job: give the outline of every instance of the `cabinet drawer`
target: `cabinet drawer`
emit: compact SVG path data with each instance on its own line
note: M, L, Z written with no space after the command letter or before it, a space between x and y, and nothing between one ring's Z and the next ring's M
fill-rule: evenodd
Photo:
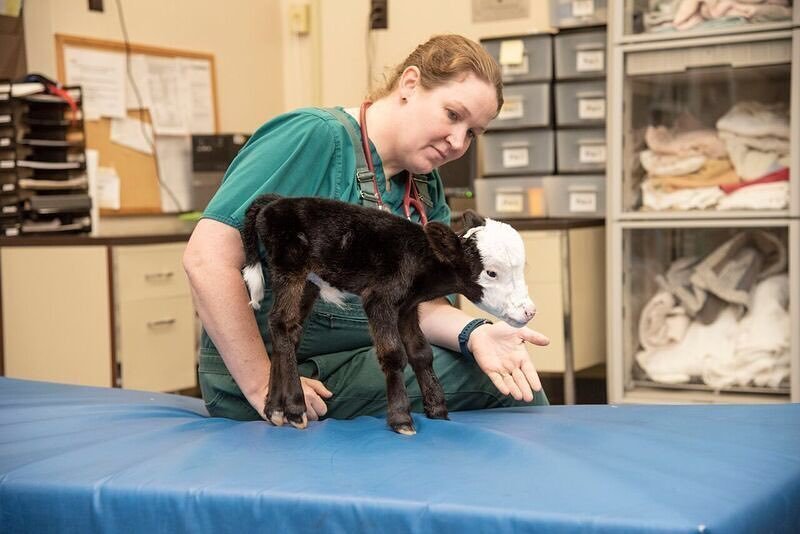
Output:
M182 264L182 256L186 243L163 244L136 246L119 246L113 248L116 298L117 302L129 302L149 299L191 295Z
M483 176L542 174L552 174L555 169L554 131L541 129L522 131L497 131L489 132L482 137L481 142L483 153Z
M124 303L118 307L117 323L118 327L117 348L118 361L121 365L121 385L125 388L155 391L173 391L196 386L194 312L190 296L177 297Z
M587 31L564 33L555 36L555 77L559 80L567 79L605 76L606 36L606 30L597 31Z
M552 37L548 34L538 34L519 37L511 37L481 40L481 43L500 65L504 82L543 81L551 79L553 70L552 57ZM507 57L515 55L507 53L514 48L522 51L521 57Z

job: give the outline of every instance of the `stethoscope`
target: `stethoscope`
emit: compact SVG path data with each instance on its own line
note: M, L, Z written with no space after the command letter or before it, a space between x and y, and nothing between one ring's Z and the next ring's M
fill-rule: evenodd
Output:
M409 220L411 220L411 208L415 208L420 217L420 221L422 225L428 224L427 216L412 174L407 171L408 175L405 185L405 191L402 204L405 216ZM362 103L360 110L360 116L361 136L363 149L368 167L373 174L373 181L379 209L386 209L381 197L378 186L368 138L366 118L366 112L371 103L368 99Z

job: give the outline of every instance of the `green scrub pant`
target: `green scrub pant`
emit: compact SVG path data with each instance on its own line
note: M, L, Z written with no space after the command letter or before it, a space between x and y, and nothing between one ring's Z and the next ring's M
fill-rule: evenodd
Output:
M328 408L325 418L346 419L364 415L380 415L385 413L387 406L385 376L380 368L360 303L341 308L319 300L304 324L301 341L297 351L300 376L319 379L334 395L325 401ZM548 405L545 391L536 392L532 403L526 403L501 394L475 363L468 361L459 353L433 346L433 368L445 392L447 408L451 411L530 405ZM201 344L199 363L199 380L202 394L209 412L213 417L224 417L239 420L257 420L261 418L247 401L228 371L222 359L208 337L204 334ZM413 411L424 413L420 389L412 370L407 364L405 371L405 383ZM256 314L256 320L261 325L267 324L267 311L271 308L272 294L268 291L261 308ZM263 329L262 336L269 353L272 344Z

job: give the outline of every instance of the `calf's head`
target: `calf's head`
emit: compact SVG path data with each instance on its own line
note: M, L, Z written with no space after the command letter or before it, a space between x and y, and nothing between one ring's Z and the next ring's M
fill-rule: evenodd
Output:
M525 262L525 251L522 239L518 232L509 225L495 220L483 218L471 210L464 212L464 228L460 240L460 254L442 252L441 256L449 255L451 261L464 261L466 269L469 273L472 290L463 294L479 308L517 327L527 324L535 316L536 308L529 296L524 274ZM429 241L433 243L431 232L428 232Z

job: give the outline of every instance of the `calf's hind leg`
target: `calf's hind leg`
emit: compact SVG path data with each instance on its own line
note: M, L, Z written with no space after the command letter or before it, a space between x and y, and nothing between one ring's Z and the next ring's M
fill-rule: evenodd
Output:
M277 426L281 426L285 420L297 428L305 428L307 424L307 415L305 409L305 401L297 367L296 352L302 333L302 323L318 294L318 288L305 280L305 276L283 276L273 272L273 289L275 296L274 303L269 316L269 323L273 349L270 358L271 363L269 389L265 410L265 417Z

